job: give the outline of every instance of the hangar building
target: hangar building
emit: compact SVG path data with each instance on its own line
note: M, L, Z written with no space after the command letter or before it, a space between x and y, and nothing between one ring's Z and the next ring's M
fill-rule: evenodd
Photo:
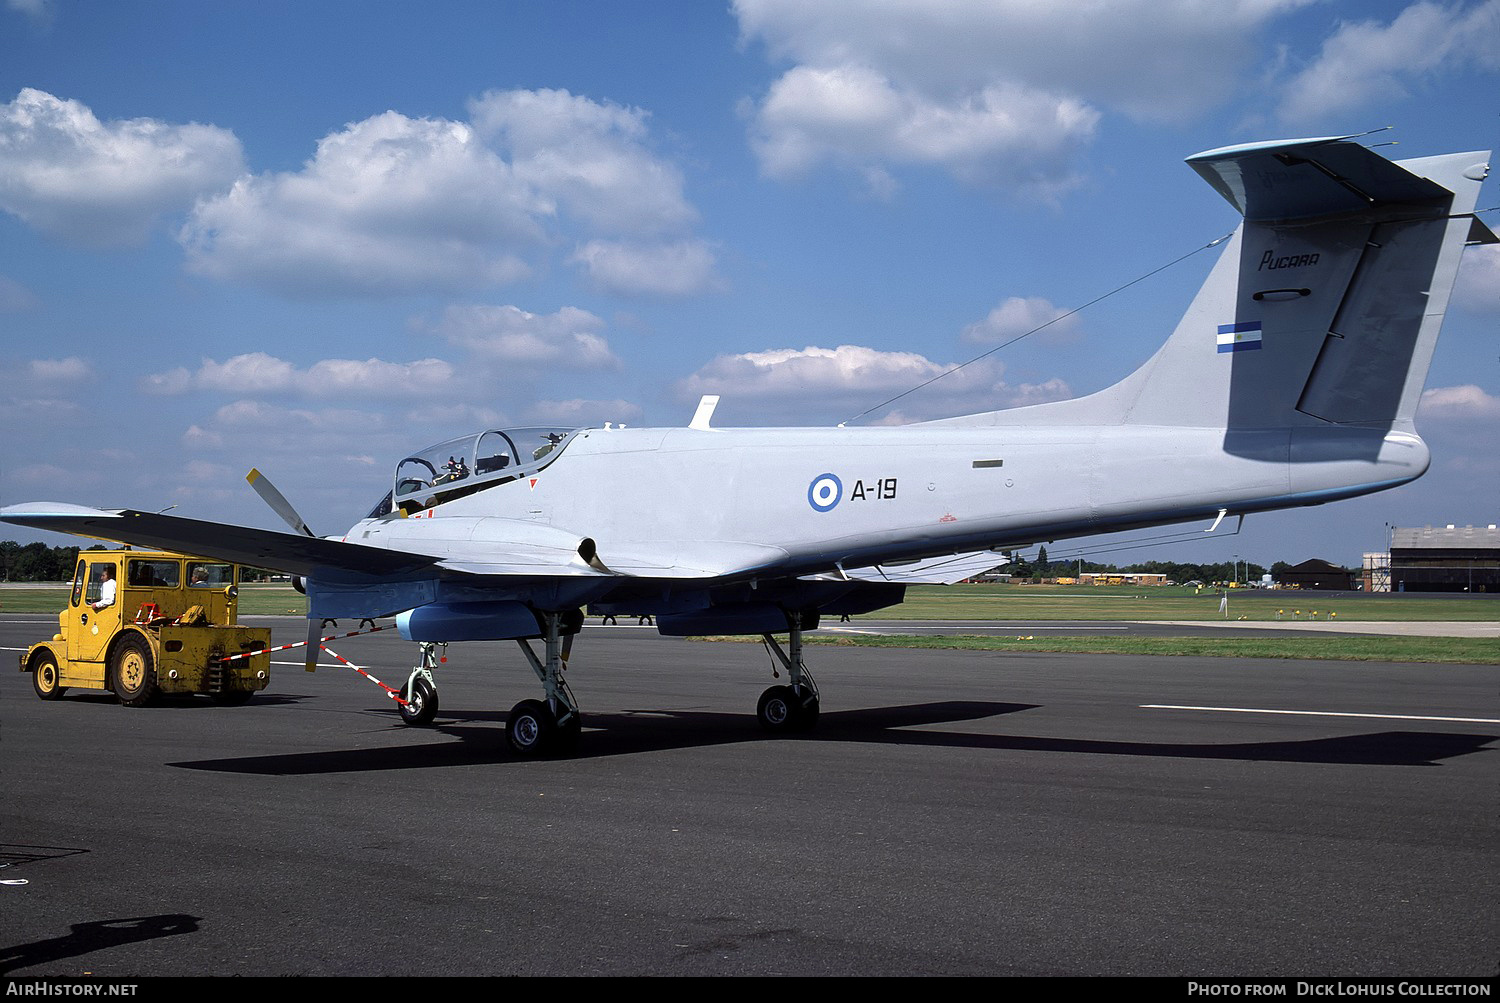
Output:
M1500 592L1500 529L1491 524L1486 527L1454 527L1392 528L1389 564L1389 587L1391 591L1422 592Z

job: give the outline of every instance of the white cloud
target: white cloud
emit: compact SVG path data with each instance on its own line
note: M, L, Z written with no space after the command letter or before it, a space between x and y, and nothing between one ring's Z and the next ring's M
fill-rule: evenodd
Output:
M314 154L299 170L246 174L240 143L227 129L143 119L102 122L82 104L28 88L0 111L0 207L46 233L95 246L141 242L160 218L186 216L174 229L190 271L217 280L245 282L294 296L383 296L490 289L530 278L559 248L584 247L573 259L599 287L615 292L681 295L716 288L712 253L692 232L700 217L685 195L682 171L651 148L647 112L553 90L489 92L468 104L472 122L410 117L393 110L348 124L318 140ZM0 286L0 310L18 295Z
M1317 60L1287 83L1279 110L1283 120L1306 121L1407 96L1412 86L1428 76L1472 68L1500 70L1500 0L1486 0L1473 6L1414 3L1388 24L1372 21L1342 22L1337 32L1325 41Z
M622 295L646 294L668 297L679 297L723 288L714 273L715 259L709 247L701 241L695 240L650 244L595 240L578 249L570 260L583 266L591 281L599 288Z
M753 108L752 140L766 175L792 178L832 163L881 182L873 191L889 190L888 179L869 172L884 165L929 165L944 168L966 182L1052 195L1075 183L1072 161L1092 139L1105 108L1143 120L1175 122L1197 115L1233 97L1256 53L1259 31L1277 17L1311 0L1175 0L1116 0L1110 3L1025 0L858 0L810 4L800 0L735 0L743 40L763 43L772 61L792 64Z
M601 425L607 421L615 423L635 423L643 413L639 405L620 399L604 400L572 399L568 400L546 400L537 402L527 410L526 419L531 422L552 425L591 426Z
M388 457L392 468L402 449L412 447L411 431L385 409L372 410L342 407L288 407L261 400L238 399L221 406L199 423L192 424L181 438L182 445L201 456L195 468L169 471L159 486L173 498L240 502L264 522L283 528L262 506L248 502L243 470L252 465L266 473L316 529L348 525L351 503L358 507L358 495L368 491L370 504L390 485L381 463L371 465L367 451ZM339 512L335 521L328 521L329 510Z
M432 358L406 363L392 363L373 358L363 361L339 359L320 360L307 371L305 380L308 393L315 395L330 394L355 394L362 395L385 394L401 397L426 395L442 391L455 376L454 368L446 361Z
M28 87L9 104L0 106L0 207L38 229L68 241L93 246L141 243L161 216L186 210L198 197L225 188L244 170L240 143L230 131L202 124L174 125L147 118L103 122L78 101L64 100Z
M437 322L415 321L415 326L471 351L478 359L517 365L574 369L618 369L621 364L599 332L605 321L590 312L572 307L565 307L550 315L533 314L514 306L467 305L449 307Z
M1453 300L1460 306L1475 313L1500 314L1500 244L1471 246L1464 250Z
M0 276L0 313L18 313L31 311L40 306L40 299L22 284L4 276Z
M51 13L51 0L5 0L8 8L26 15L37 21L45 21Z
M721 394L728 401L775 402L780 416L789 410L805 414L855 411L920 386L956 367L935 362L917 353L888 352L862 346L842 345L832 349L810 346L800 350L782 349L719 356L675 385L676 396L684 402L697 400L702 394ZM1055 380L1045 384L1010 387L1003 381L1004 365L994 360L981 360L959 369L901 400L901 416L916 420L1006 407L1021 403L1072 396L1065 383Z
M940 166L968 183L1023 189L1051 198L1077 182L1069 163L1093 136L1100 114L1079 101L1007 83L992 84L959 100L940 101L894 86L888 79L862 66L828 68L795 67L775 83L757 115L752 142L765 174L778 179L798 178L826 162L855 169L877 196L889 197L894 180L877 165L881 162Z
M143 390L161 396L178 395L192 391L204 391L269 395L294 395L312 398L331 396L379 396L400 398L419 397L441 391L456 377L452 365L439 359L426 359L408 363L391 363L376 359L360 360L324 359L301 371L288 361L260 352L234 356L220 363L206 358L195 372L182 368L147 376L143 382Z
M1500 418L1500 397L1490 394L1477 385L1469 384L1449 387L1429 388L1422 395L1418 414L1425 418Z
M515 424L503 411L462 400L445 398L422 401L406 409L401 416L402 425L406 427L456 430L460 429L501 428Z
M348 126L321 139L314 156L301 170L243 177L226 193L199 203L180 235L192 270L215 278L249 281L293 295L381 295L486 289L527 279L556 247L605 238L669 250L701 246L686 236L699 217L685 197L681 171L648 148L647 113L554 90L488 92L468 105L473 124L440 119L413 119L391 110ZM713 258L701 251L666 274L616 266L594 280L612 291L681 294L709 287ZM574 258L595 274L592 259Z
M193 423L184 433L182 437L183 444L191 448L214 449L221 447L224 443L222 435L215 431L206 429L199 425Z
M247 280L293 294L395 294L434 289L453 290L504 284L527 276L531 269L517 253L540 245L545 235L538 219L552 211L549 204L513 175L509 166L461 123L408 117L388 111L325 137L301 172L241 177L229 192L198 204L180 235L192 271L216 278Z
M17 485L34 486L40 488L55 488L60 485L68 485L76 483L75 476L76 472L53 465L44 463L23 465L9 472L8 480Z
M678 231L695 223L699 215L684 197L681 171L647 150L647 112L606 102L597 102L559 90L488 92L468 106L475 129L508 158L516 177L591 227L613 233L654 234Z
M887 352L862 346L842 345L832 349L810 346L800 350L787 348L718 356L682 382L682 399L696 399L704 393L726 392L760 398L785 398L857 389L875 392L902 389L942 373L947 367L912 352Z
M86 381L94 376L93 370L89 363L79 357L69 357L62 359L48 359L32 360L28 365L28 375L34 380L44 381L52 383L74 383Z
M1004 342L1036 331L1038 337L1053 344L1074 342L1078 339L1080 326L1077 314L1063 316L1068 312L1039 297L1010 297L990 312L985 319L967 326L962 333L964 340L981 344Z

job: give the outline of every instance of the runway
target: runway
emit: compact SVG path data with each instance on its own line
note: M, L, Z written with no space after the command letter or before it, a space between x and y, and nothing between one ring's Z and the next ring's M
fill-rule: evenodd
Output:
M505 710L538 689L511 643L453 645L441 674L436 728L404 728L381 691L346 669L275 665L271 690L239 709L196 700L128 710L101 693L41 703L12 660L53 618L6 616L0 624L0 734L7 762L2 880L5 929L0 970L17 975L1043 974L1492 976L1496 957L1495 750L1500 739L1495 667L809 648L824 707L816 733L788 739L762 737L752 711L772 665L759 646L665 639L648 630L588 628L575 646L569 679L586 713L580 757L556 761L518 761L503 746ZM391 683L402 680L414 647L384 633L334 646ZM277 644L300 639L300 621L274 617Z

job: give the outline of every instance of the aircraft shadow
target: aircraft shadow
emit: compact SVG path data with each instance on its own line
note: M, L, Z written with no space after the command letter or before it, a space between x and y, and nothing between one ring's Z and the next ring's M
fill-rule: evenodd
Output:
M159 694L143 707L130 709L134 713L143 710L172 710L217 709L222 706L203 694ZM249 712L256 708L296 704L308 699L308 695L258 692L246 703L233 707L236 712ZM96 692L67 693L61 699L60 704L73 703L99 705L117 705L119 701L113 694Z
M57 847L23 844L14 844L0 843L0 868L5 868L48 861L90 852L87 848Z
M198 930L199 918L182 914L165 914L154 916L115 919L73 924L69 934L32 943L0 948L0 973L7 973L89 954L99 950L161 938L192 933Z
M913 729L920 727L977 720L1034 709L1036 705L967 701L949 701L823 713L814 733L782 737L766 736L747 715L696 711L628 711L610 714L586 714L577 759L593 759L740 743L754 740L819 743L849 742L925 747L1190 759L1382 766L1428 766L1483 750L1500 735L1395 731L1295 741L1217 744L1110 741ZM503 720L503 713L484 711L442 716L433 731L459 741L402 746L178 762L167 765L187 769L257 775L298 775L469 766L478 763L527 764L508 750L502 730L472 723Z

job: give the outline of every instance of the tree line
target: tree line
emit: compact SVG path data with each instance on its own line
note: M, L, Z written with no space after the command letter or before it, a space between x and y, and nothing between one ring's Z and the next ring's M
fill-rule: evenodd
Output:
M1255 582L1268 572L1274 576L1292 566L1280 560L1268 568L1252 562L1189 563L1151 560L1120 566L1083 560L1050 560L1044 545L1033 560L1019 554L1014 555L1011 563L997 569L1016 578L1041 578L1072 577L1080 573L1111 574L1143 573L1164 575L1167 580L1183 584L1190 581L1213 582Z
M15 582L54 582L72 580L80 548L75 546L69 547L50 547L42 543L20 544L9 540L0 542L0 581ZM100 546L95 546L87 549L107 549Z
M7 540L0 542L0 582L63 582L72 581L80 552L111 550L100 543L84 548L72 547L50 547L42 543L21 544ZM246 567L241 572L241 581L263 580L272 577L272 572Z

